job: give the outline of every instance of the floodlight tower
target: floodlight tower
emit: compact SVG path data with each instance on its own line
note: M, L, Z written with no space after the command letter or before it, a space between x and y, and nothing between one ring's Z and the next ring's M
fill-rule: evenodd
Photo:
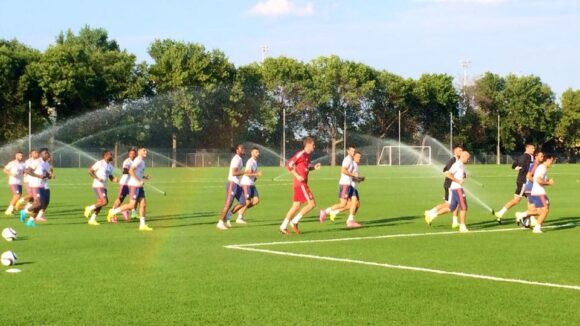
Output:
M463 109L467 108L468 102L467 93L468 75L468 71L469 67L472 62L467 59L465 59L461 61L461 63L463 70L462 90L464 105L463 104Z
M269 49L268 45L265 44L261 46L261 54L262 52L261 61L263 62L267 56L267 54L269 50Z

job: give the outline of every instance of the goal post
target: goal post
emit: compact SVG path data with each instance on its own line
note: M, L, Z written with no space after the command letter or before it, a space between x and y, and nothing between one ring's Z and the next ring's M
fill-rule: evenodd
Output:
M432 155L431 146L403 146L389 145L383 147L378 160L377 165L381 166L404 165L431 165L432 161Z

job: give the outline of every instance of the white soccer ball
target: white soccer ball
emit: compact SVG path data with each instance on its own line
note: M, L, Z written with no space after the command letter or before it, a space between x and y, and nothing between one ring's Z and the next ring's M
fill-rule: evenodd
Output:
M2 231L2 237L7 241L12 241L16 240L17 234L17 233L14 229L10 228L4 228Z
M13 251L7 251L3 253L2 252L1 259L0 258L2 265L7 266L11 266L15 264L18 259L16 255Z

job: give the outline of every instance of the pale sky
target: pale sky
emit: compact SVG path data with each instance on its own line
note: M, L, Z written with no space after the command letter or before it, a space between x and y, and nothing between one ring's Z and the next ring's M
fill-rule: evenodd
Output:
M3 0L0 9L0 38L16 39L35 48L43 50L54 41L59 32L70 28L76 32L84 25L106 28L111 38L117 40L121 47L137 55L138 59L150 61L147 51L149 45L155 38L166 38L201 43L209 49L220 48L237 66L260 60L262 44L269 46L268 56L284 55L308 61L318 56L336 54L343 58L357 61L407 77L417 78L423 73L447 73L459 78L462 70L460 62L464 59L471 61L469 73L472 78L488 70L503 75L510 73L539 75L558 94L570 87L580 90L580 0L420 0L396 1L298 0L180 1L138 0L65 1L61 0L13 1Z

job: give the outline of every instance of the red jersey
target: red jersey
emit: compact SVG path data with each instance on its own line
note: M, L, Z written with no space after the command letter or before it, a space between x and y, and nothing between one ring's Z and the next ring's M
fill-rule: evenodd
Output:
M303 182L298 181L295 177L293 178L294 186L299 186L303 184L306 184L308 180L309 170L311 155L302 150L295 154L287 163L287 167L289 171L295 170L300 176L304 178Z

